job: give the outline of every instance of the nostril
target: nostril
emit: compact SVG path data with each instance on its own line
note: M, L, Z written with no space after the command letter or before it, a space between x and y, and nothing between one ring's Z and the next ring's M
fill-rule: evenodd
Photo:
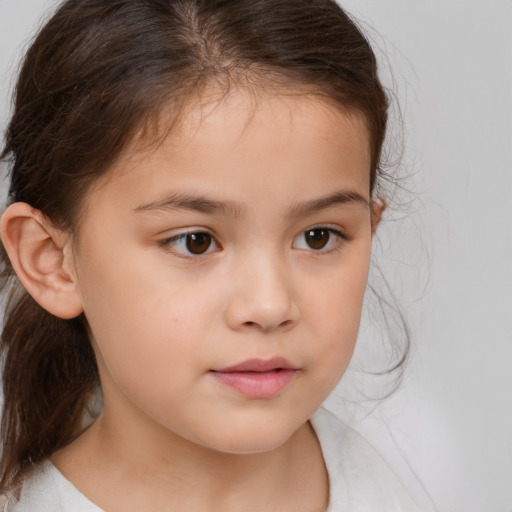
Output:
M271 326L267 326L254 321L246 321L243 325L248 328L256 328L261 329L267 331L267 330L282 329L287 329L293 325L293 320L287 320Z

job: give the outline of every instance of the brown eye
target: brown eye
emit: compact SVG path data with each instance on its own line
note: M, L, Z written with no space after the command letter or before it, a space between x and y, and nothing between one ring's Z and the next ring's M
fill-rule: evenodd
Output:
M189 258L200 257L214 252L218 252L223 249L219 244L214 236L207 232L201 231L191 231L189 232L176 235L160 241L159 245L166 250L177 256Z
M330 238L330 234L329 230L320 228L310 229L305 232L305 240L308 246L312 249L316 250L320 250L324 248L328 243Z
M206 253L212 244L212 237L207 233L191 233L186 235L186 248L190 253L198 255Z

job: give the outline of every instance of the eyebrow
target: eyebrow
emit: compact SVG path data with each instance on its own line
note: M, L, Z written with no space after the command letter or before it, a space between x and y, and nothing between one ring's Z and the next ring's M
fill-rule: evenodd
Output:
M242 203L235 201L223 201L215 200L202 196L175 193L159 200L143 204L136 208L133 212L152 213L156 213L168 211L174 211L178 209L183 209L208 214L233 216L234 217L241 217L245 209ZM299 202L292 205L290 212L290 217L300 217L335 206L353 203L368 207L370 204L369 200L357 192L353 191L339 191L323 197L303 202Z
M183 209L207 214L222 215L229 215L235 217L240 217L245 209L241 203L234 201L219 201L200 196L178 193L167 196L163 199L141 205L134 210L134 212L147 212L145 213L172 211L179 209Z
M305 202L295 203L292 207L291 212L291 216L306 216L315 212L339 205L351 204L356 204L367 207L370 207L370 203L369 199L354 191L339 191L332 194Z

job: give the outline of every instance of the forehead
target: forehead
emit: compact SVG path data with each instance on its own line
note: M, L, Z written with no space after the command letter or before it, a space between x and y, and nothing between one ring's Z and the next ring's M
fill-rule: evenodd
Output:
M256 173L263 183L266 178L297 172L297 179L317 174L319 179L330 174L318 172L320 167L330 169L335 177L339 171L361 194L369 195L370 169L370 148L368 132L362 116L343 111L318 95L291 92L281 93L255 92L240 88L221 95L212 91L190 101L177 120L165 123L170 114L162 114L158 121L158 129L142 133L130 144L99 184L99 189L115 180L117 188L142 180L145 185L154 180L159 181L161 186L183 185L190 181L205 186L204 178L244 182L250 183L249 174Z

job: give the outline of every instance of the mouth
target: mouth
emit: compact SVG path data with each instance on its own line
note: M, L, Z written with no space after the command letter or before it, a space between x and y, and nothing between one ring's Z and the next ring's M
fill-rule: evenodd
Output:
M295 367L291 363L282 358L274 358L269 360L253 359L248 360L236 365L216 370L211 370L210 373L220 384L231 388L246 397L252 399L269 399L274 397L281 393L292 381L300 369Z

